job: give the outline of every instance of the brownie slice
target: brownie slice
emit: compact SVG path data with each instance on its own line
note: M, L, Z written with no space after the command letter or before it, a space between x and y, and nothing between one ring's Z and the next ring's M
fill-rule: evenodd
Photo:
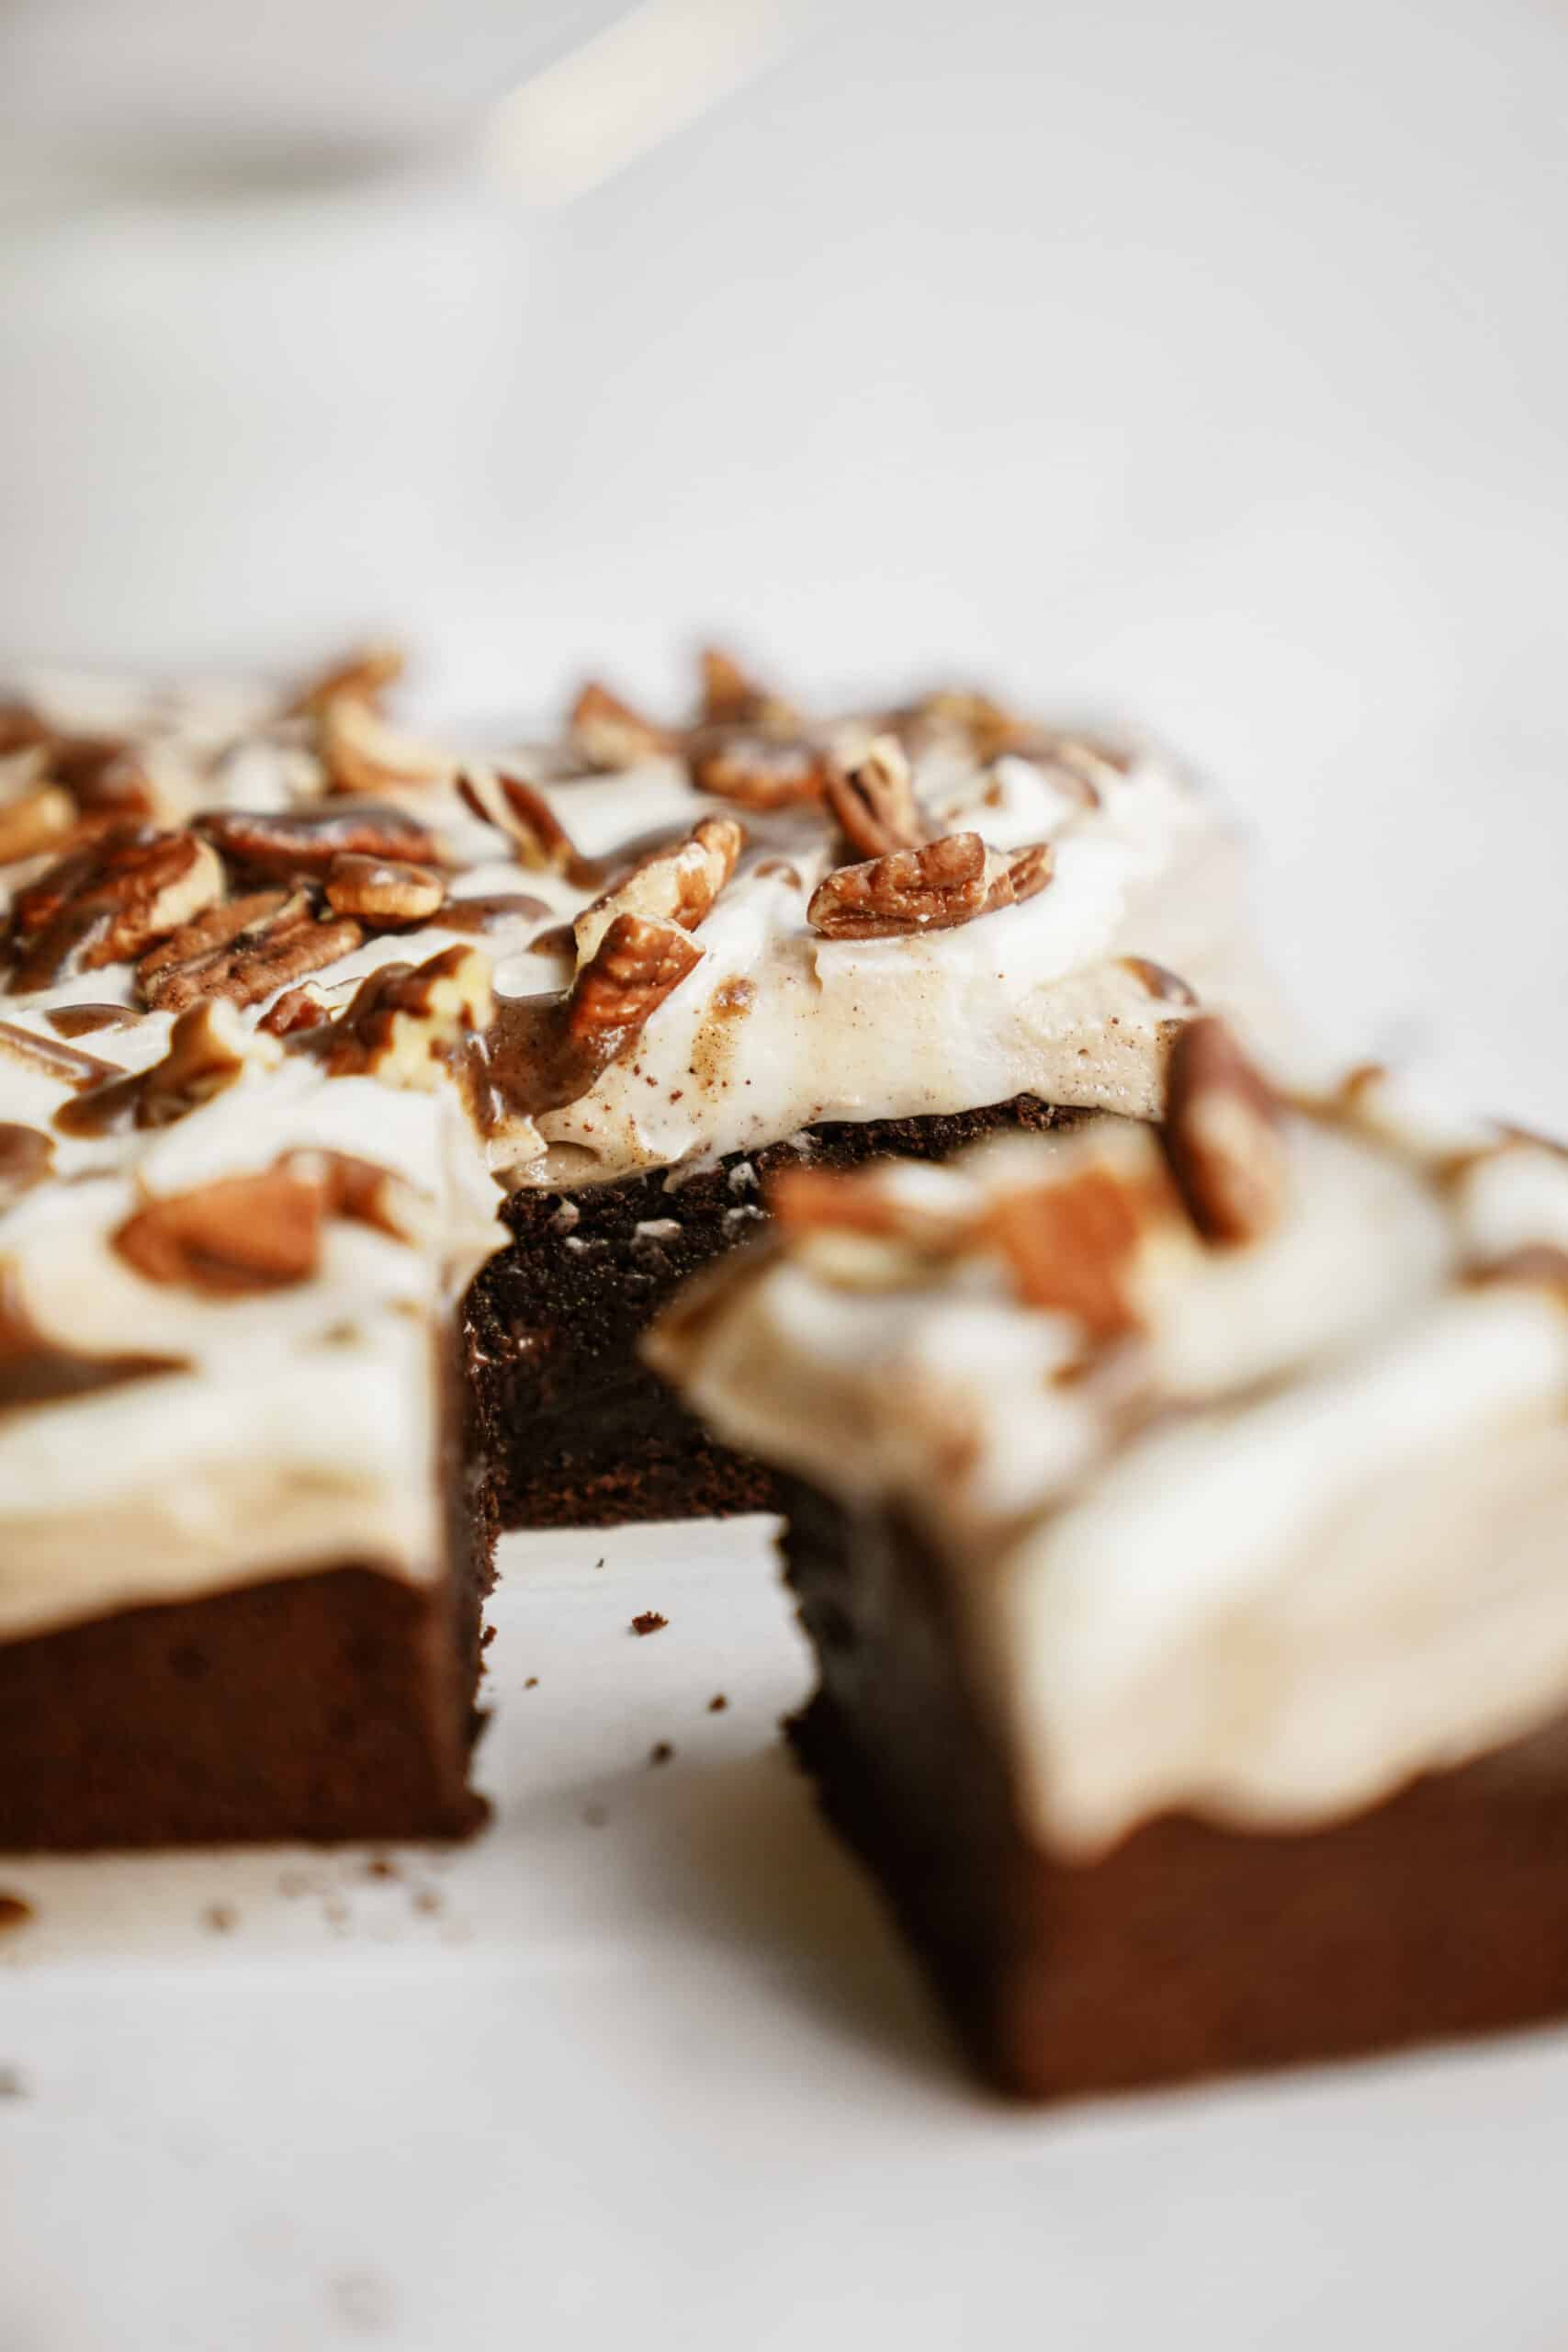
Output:
M520 1192L504 1210L516 1240L484 1266L468 1293L465 1317L475 1417L502 1526L598 1525L774 1509L777 1484L767 1466L714 1440L640 1358L639 1341L646 1328L686 1277L767 1228L761 1179L807 1153L814 1165L848 1169L889 1155L934 1161L990 1133L1066 1128L1093 1114L1048 1105L1028 1095L979 1110L942 1116L820 1124L801 1139L770 1145L672 1183L664 1170L565 1193Z
M1177 1814L1145 1821L1100 1860L1068 1863L1031 1841L1020 1821L1003 1755L976 1693L946 1577L909 1523L881 1510L850 1513L809 1485L787 1485L786 1571L820 1664L820 1688L790 1731L830 1821L869 1866L976 2064L998 2089L1032 2099L1057 2099L1351 2056L1529 2024L1568 2012L1568 1719L1460 1768L1424 1775L1385 1801L1329 1825L1291 1833L1243 1832Z
M70 1850L229 1841L463 1838L483 1825L489 1806L468 1788L469 1755L484 1721L475 1703L481 1666L481 1608L492 1580L493 1520L488 1492L464 1472L457 1415L447 1431L444 1474L446 1556L433 1579L417 1585L367 1560L268 1577L261 1546L254 1581L177 1601L134 1606L0 1645L0 1851Z

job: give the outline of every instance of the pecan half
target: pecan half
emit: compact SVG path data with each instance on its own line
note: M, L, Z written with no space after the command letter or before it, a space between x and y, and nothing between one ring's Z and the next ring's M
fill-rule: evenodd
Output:
M931 830L915 797L910 763L895 735L882 734L874 739L862 756L851 763L830 761L826 776L827 801L852 848L864 858L879 858L899 849L918 849L931 839Z
M21 945L11 980L13 989L25 992L47 987L72 972L90 970L141 956L152 944L184 925L221 896L223 869L213 849L192 832L111 837L111 843L84 854L85 865L73 856L17 901L13 922ZM29 927L29 910L51 909L39 928Z
M1282 1216L1288 1194L1289 1172L1279 1098L1221 1019L1206 1016L1181 1024L1173 1040L1168 1071L1164 1142L1169 1165L1194 1224L1206 1240L1224 1245L1243 1244L1269 1231Z
M575 752L592 768L609 771L629 768L672 750L674 738L595 681L583 685L569 715L569 731Z
M366 701L354 695L339 694L325 701L318 721L317 746L333 788L341 793L369 796L402 788L423 789L451 781L457 770L454 759L392 729Z
M806 741L746 732L720 734L716 739L695 738L688 748L687 763L691 782L698 790L757 813L821 801L826 785L826 768L822 752Z
M296 1150L260 1171L224 1179L176 1194L154 1197L126 1219L112 1237L115 1248L144 1278L231 1297L284 1287L310 1279L319 1269L324 1221L330 1215L367 1224L400 1239L414 1238L418 1223L411 1193L392 1172L373 1163L329 1150Z
M10 865L60 848L73 830L77 818L76 805L69 792L58 785L43 784L0 808L0 865Z
M389 641L377 640L355 649L299 688L288 708L291 716L320 716L333 702L346 697L375 707L386 689L401 678L406 663L402 650Z
M818 885L807 907L808 922L827 938L887 937L954 926L1035 894L1050 880L1054 859L1048 843L1007 853L988 851L978 833L951 834L922 848L895 851L869 862L836 869Z
M324 895L335 912L356 917L373 928L386 929L417 925L429 920L442 904L446 893L442 878L428 867L353 854L337 857L328 871Z
M490 960L476 948L459 944L436 953L417 967L402 963L386 965L368 975L342 1015L327 1023L300 1031L299 1048L318 1057L331 1076L372 1076L390 1085L432 1091L439 1081L442 1066L467 1037L488 1027L494 1014Z
M201 831L231 865L254 874L288 881L324 876L338 857L347 855L425 864L443 863L436 835L400 809L358 803L306 813L210 811L197 820Z
M649 856L575 920L574 937L579 963L590 961L616 915L625 913L674 922L690 931L700 925L732 872L744 842L743 829L733 818L703 819L684 841Z
M198 1290L218 1296L235 1296L289 1286L310 1278L319 1264L325 1202L323 1187L314 1176L280 1162L263 1171L222 1179L187 1192L152 1199L125 1220L111 1238L118 1251L146 1280Z
M257 1002L278 989L335 962L363 943L364 930L354 919L318 920L309 895L301 890L288 897L272 892L253 894L214 911L209 925L194 925L165 944L165 951L188 947L191 952L154 963L150 956L137 969L143 999L153 1010L178 1011L206 997L223 998L240 1007Z
M589 961L581 967L564 1002L564 1027L571 1040L584 1041L637 1030L702 958L702 951L682 929L625 911L614 917Z

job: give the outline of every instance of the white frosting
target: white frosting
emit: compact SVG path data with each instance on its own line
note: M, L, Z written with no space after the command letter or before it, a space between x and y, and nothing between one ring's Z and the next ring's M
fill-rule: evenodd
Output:
M1521 1250L1562 1244L1568 1230L1568 1157L1472 1128L1461 1147L1398 1141L1386 1089L1348 1109L1292 1118L1289 1209L1271 1234L1240 1249L1207 1250L1183 1222L1143 1252L1141 1329L1111 1345L1090 1338L1071 1315L1024 1305L1007 1261L981 1238L954 1257L935 1247L932 1232L981 1229L987 1203L1096 1163L1158 1174L1158 1147L1146 1130L986 1146L921 1183L883 1180L901 1215L892 1238L815 1228L718 1272L655 1332L653 1354L720 1433L810 1477L852 1504L892 1502L923 1522L954 1584L971 1669L1001 1729L1025 1826L1058 1851L1092 1856L1156 1813L1185 1808L1222 1820L1305 1826L1361 1808L1416 1775L1489 1750L1544 1723L1568 1702L1568 1263L1480 1281Z
M79 1136L54 1126L71 1084L0 1044L0 1119L50 1134L56 1176L0 1214L0 1261L8 1306L44 1343L78 1355L165 1360L178 1369L14 1410L0 1425L0 1638L136 1600L162 1599L353 1555L410 1578L435 1573L431 1498L439 1403L430 1371L437 1336L469 1275L503 1239L496 1186L611 1178L649 1166L688 1168L830 1118L893 1117L975 1107L1023 1091L1146 1114L1157 1110L1169 1035L1188 1008L1158 998L1118 957L1149 956L1235 1002L1256 975L1240 922L1234 842L1168 763L1145 752L1125 775L1105 764L1096 807L1066 777L1016 757L985 769L949 741L921 755L914 782L936 824L972 827L999 848L1051 840L1056 876L1037 899L954 930L909 939L832 943L807 925L809 894L841 853L818 808L751 819L740 864L695 935L697 967L652 1015L634 1049L575 1103L478 1136L453 1089L403 1092L368 1077L329 1078L309 1055L278 1051L172 1125ZM114 1232L135 1209L314 1148L382 1165L405 1186L406 1237L330 1217L317 1271L284 1288L235 1297L146 1277L114 1246ZM21 698L64 732L126 737L172 825L204 810L310 811L326 788L312 725L250 687L181 693L53 677L22 681ZM534 951L533 941L582 912L595 890L519 863L508 834L477 815L457 787L457 763L434 761L426 781L389 783L385 797L438 835L454 898L524 894L538 904L480 936L503 997L565 989L574 956ZM596 857L720 811L669 757L611 776L572 777L558 746L510 763L536 778L581 854ZM0 997L0 1021L52 1044L51 1012L104 1001L138 1011L134 1022L63 1041L126 1073L146 1069L167 1051L171 1017L141 1010L134 970L126 964L69 976L39 995ZM422 960L472 935L434 922L412 933L377 934L304 983L335 1012L378 966ZM0 876L14 894L48 867L40 856ZM34 781L27 755L0 782L16 795Z

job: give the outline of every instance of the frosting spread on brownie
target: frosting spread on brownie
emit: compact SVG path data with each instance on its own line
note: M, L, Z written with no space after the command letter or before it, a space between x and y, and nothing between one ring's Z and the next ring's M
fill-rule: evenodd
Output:
M563 739L496 757L414 741L381 715L396 661L375 649L289 697L246 688L187 693L33 678L0 707L0 882L7 912L0 994L0 1636L133 1598L158 1598L367 1549L394 1574L434 1574L434 1341L471 1272L507 1238L496 1214L503 1192L692 1167L831 1118L896 1117L975 1107L1021 1092L1145 1115L1158 1110L1168 1050L1200 991L1235 1001L1251 979L1228 830L1154 752L1032 728L973 696L938 695L902 710L809 724L715 656L692 724L657 728L597 687L584 690Z
M984 1146L949 1166L795 1179L780 1191L783 1236L699 1283L654 1332L654 1357L723 1436L806 1475L851 1504L889 1503L927 1529L953 1577L974 1675L1001 1728L1024 1820L1055 1849L1089 1858L1153 1815L1183 1808L1231 1822L1307 1826L1359 1809L1418 1773L1482 1754L1551 1719L1568 1696L1568 1159L1557 1147L1505 1130L1424 1120L1388 1080L1365 1073L1338 1094L1277 1108L1209 1020L1184 1033L1165 1136L1125 1123Z

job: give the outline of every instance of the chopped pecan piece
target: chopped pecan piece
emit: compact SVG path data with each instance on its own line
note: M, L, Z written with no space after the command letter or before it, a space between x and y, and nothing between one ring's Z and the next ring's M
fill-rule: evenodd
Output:
M385 965L367 976L342 1016L326 1024L301 1032L300 1048L317 1056L332 1076L371 1075L390 1085L430 1090L438 1083L441 1066L469 1035L487 1029L494 1013L490 960L475 947L458 944L438 952L415 967L402 963Z
M453 780L457 763L450 756L395 731L367 702L346 693L327 699L319 717L317 735L319 752L333 787L340 793L370 796L400 788L423 789Z
M880 858L895 851L918 849L931 839L931 831L915 797L910 763L897 738L889 733L875 737L861 757L852 763L829 762L826 778L827 801L852 848L865 858Z
M836 869L818 885L808 906L808 922L829 938L877 938L954 926L1035 894L1049 881L1054 859L1048 843L1006 853L987 850L979 834L964 832L949 835L920 849L896 851L867 863Z
M325 1205L323 1187L313 1176L280 1162L263 1171L218 1180L192 1191L152 1199L125 1220L112 1236L116 1249L140 1274L151 1281L191 1288L220 1296L234 1296L288 1286L308 1280L318 1268Z
M308 894L301 891L286 898L276 893L257 893L214 912L231 918L248 910L243 921L205 949L197 947L184 960L171 960L150 971L151 958L139 967L139 980L144 999L154 1011L179 1011L203 998L219 996L241 1007L258 1002L277 989L334 962L363 943L364 930L354 919L318 920ZM192 941L198 935L194 925L183 937Z
M595 681L582 687L570 713L569 730L575 750L588 766L608 772L632 767L673 749L673 737Z
M79 859L72 856L17 900L13 925L21 947L11 979L12 989L24 992L45 988L72 971L85 971L136 957L212 904L223 891L223 871L214 850L192 832L116 835ZM31 913L49 908L43 922L34 927Z
M0 865L9 865L60 848L71 833L77 820L76 806L70 793L58 785L43 784L0 808Z
M1141 983L1150 997L1158 1001L1195 1005L1199 1001L1196 991L1178 974L1150 959L1136 956L1126 956L1120 959L1122 967Z
M68 737L56 741L50 757L52 778L72 792L80 809L86 814L127 820L156 820L161 812L158 791L133 747L124 740L109 737Z
M16 702L0 703L0 756L6 756L41 745L47 745L51 740L51 730L46 722L26 705Z
M731 818L713 818L702 820L686 840L644 858L631 872L575 920L574 933L578 960L584 964L592 956L615 918L624 912L674 922L690 931L700 925L732 872L744 842L742 827Z
M688 750L687 765L692 783L698 790L757 813L821 801L827 785L826 765L821 752L807 741L748 732L721 734L715 739L696 738Z
M186 1286L220 1296L237 1296L291 1285L309 1279L319 1268L324 1221L330 1215L371 1225L399 1239L412 1238L418 1229L412 1194L390 1170L351 1156L327 1150L299 1150L286 1154L265 1170L222 1179L181 1193L154 1197L131 1215L112 1236L119 1253L146 1279Z
M47 1134L32 1126L7 1122L0 1124L0 1210L6 1209L47 1177L53 1163L54 1143Z
M888 1185L881 1168L830 1170L799 1164L778 1169L767 1179L766 1191L769 1208L780 1225L791 1231L838 1231L901 1241L926 1250L954 1246L968 1228L953 1214L902 1198Z
M1207 1015L1182 1024L1175 1033L1168 1071L1164 1141L1170 1168L1194 1223L1205 1239L1217 1244L1240 1244L1258 1238L1275 1227L1287 1203L1289 1173L1279 1099L1223 1021Z
M564 1025L569 1037L579 1042L637 1031L702 958L702 951L686 933L671 925L625 912L615 915L590 960L581 967L565 1001Z
M554 871L590 886L599 868L580 854L543 793L525 779L491 769L470 766L458 776L457 788L463 799L478 817L510 836L519 863L534 871Z
M357 917L373 928L386 929L417 925L429 920L441 905L446 892L441 877L428 867L358 855L337 857L328 871L324 894L335 912Z
M333 702L346 697L375 708L386 689L399 680L404 672L405 657L400 648L389 641L372 641L355 649L301 687L289 707L290 716L319 716Z
M231 864L254 874L287 881L324 876L338 856L352 855L419 864L442 863L437 836L400 809L355 803L307 813L212 811L199 819L199 829Z
M787 703L767 692L726 649L708 645L698 653L701 694L699 725L705 728L759 729L766 735L796 734L799 724L797 716Z
M1136 1328L1142 1320L1136 1274L1147 1243L1158 1231L1186 1230L1179 1201L1153 1143L1141 1133L1125 1155L1107 1155L1093 1149L1070 1156L1060 1174L991 1200L981 1222L980 1235L1007 1260L1021 1297L1035 1307L1070 1315L1099 1340L1111 1340Z
M231 1001L209 999L189 1007L175 1020L164 1056L139 1076L134 1124L142 1128L168 1125L233 1085L248 1068L262 1069L276 1066L282 1053L274 1040L248 1028Z
M276 1037L286 1038L305 1029L316 1027L328 1019L331 1010L326 1001L308 986L288 988L278 996L258 1024L260 1031Z

